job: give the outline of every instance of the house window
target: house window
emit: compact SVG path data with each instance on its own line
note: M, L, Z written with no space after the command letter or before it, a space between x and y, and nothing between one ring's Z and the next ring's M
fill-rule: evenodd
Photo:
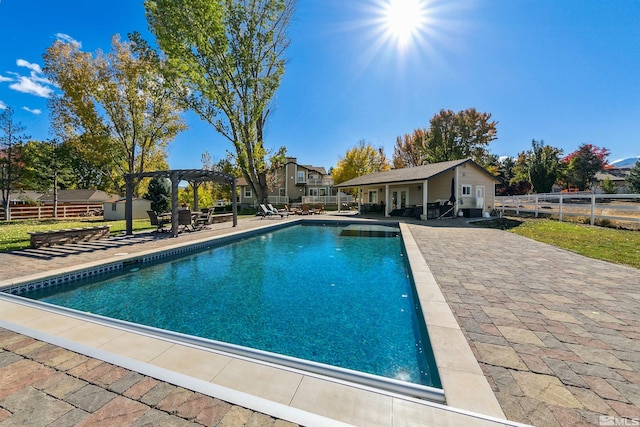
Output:
M327 195L326 188L322 188L320 189L319 190L319 195L321 196L325 196Z
M465 184L464 184L461 186L462 190L462 196L465 196L470 197L471 195L471 185Z
M279 188L279 196L281 197L285 197L286 195L286 189L284 188Z
M318 196L319 194L319 192L317 188L309 188L309 196Z
M376 190L372 190L368 192L368 203L377 203L377 196L378 192Z
M297 172L298 176L297 182L304 182L306 181L305 176L305 171L299 171Z
M111 206L111 210L115 212L116 210L117 212L117 205L116 203L112 203Z
M248 187L244 187L244 198L252 198L252 193L251 188L247 186Z

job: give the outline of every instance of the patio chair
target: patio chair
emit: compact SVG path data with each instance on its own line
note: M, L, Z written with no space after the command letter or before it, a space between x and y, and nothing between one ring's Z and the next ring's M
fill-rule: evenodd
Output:
M290 213L289 212L288 210L278 210L271 205L272 204L267 204L267 206L269 210L277 215L279 215L282 217L286 216L288 217Z
M151 210L148 210L147 213L149 217L151 225L155 225L156 227L156 232L162 232L169 231L164 229L164 225L167 223L164 218L159 218L155 211Z
M183 209L178 211L178 227L183 226L183 230L189 232L194 231L192 214L190 209Z
M214 210L215 209L208 209L206 213L204 213L200 214L197 218L195 218L193 226L197 229L204 228L206 228L212 221L212 217Z

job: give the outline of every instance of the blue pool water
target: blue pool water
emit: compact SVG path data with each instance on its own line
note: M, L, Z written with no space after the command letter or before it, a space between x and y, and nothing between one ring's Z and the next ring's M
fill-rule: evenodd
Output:
M74 283L72 287L30 293L25 296L58 305L136 323L281 354L424 385L440 387L421 313L417 306L399 230L383 227L298 225L266 233L159 263L131 265L122 272Z

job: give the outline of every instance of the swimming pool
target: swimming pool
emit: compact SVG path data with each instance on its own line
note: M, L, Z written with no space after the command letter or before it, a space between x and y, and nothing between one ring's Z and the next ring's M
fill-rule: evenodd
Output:
M416 302L399 230L385 225L361 226L344 225L337 227L311 225L290 227L251 237L159 263L131 264L116 272L101 276L98 280L77 279L63 288L27 292L26 296L78 310L281 354L429 386L440 387L421 313Z

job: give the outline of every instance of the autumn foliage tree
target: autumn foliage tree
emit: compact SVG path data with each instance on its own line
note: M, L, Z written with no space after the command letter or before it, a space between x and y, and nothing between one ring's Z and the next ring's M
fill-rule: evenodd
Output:
M489 154L487 147L489 143L497 138L496 121L490 121L492 114L478 112L474 107L455 113L451 110L442 110L431 118L426 147L425 158L428 163L433 163L470 158L480 164L485 163L486 158Z
M186 126L180 116L178 85L167 85L161 71L163 63L147 46L123 41L117 35L112 38L112 52L105 54L99 50L94 54L81 51L77 44L57 41L46 50L44 72L63 92L50 100L54 128L60 139L73 143L83 156L96 165L106 165L115 190L124 194L124 183L123 174L166 168L166 146Z
M348 150L345 155L339 159L336 166L332 171L332 177L335 184L341 183L357 177L377 172L388 171L390 166L382 148L376 149L370 144L362 140L354 147Z
M9 203L11 192L17 189L20 182L20 176L23 168L22 155L22 149L28 136L23 134L25 127L20 123L15 121L13 117L14 111L10 108L0 111L0 189L2 206L4 211L4 220L10 219L10 207Z
M392 158L394 169L413 167L422 165L426 163L426 150L429 133L427 129L415 129L412 134L406 134L402 137L398 136L394 147L393 160Z
M582 191L590 189L597 172L603 169L607 163L607 159L609 155L609 150L605 148L601 148L590 144L581 144L578 149L564 158L567 169L567 178L569 183Z
M234 158L244 177L259 201L266 201L268 193L268 175L273 166L269 161L269 153L265 146L264 131L270 112L270 105L283 76L285 65L284 53L290 42L286 34L295 6L295 0L222 0L218 1L202 0L179 1L171 0L145 0L147 19L161 49L167 57L171 72L182 80L189 89L189 94L186 98L187 105L231 143L235 149Z

